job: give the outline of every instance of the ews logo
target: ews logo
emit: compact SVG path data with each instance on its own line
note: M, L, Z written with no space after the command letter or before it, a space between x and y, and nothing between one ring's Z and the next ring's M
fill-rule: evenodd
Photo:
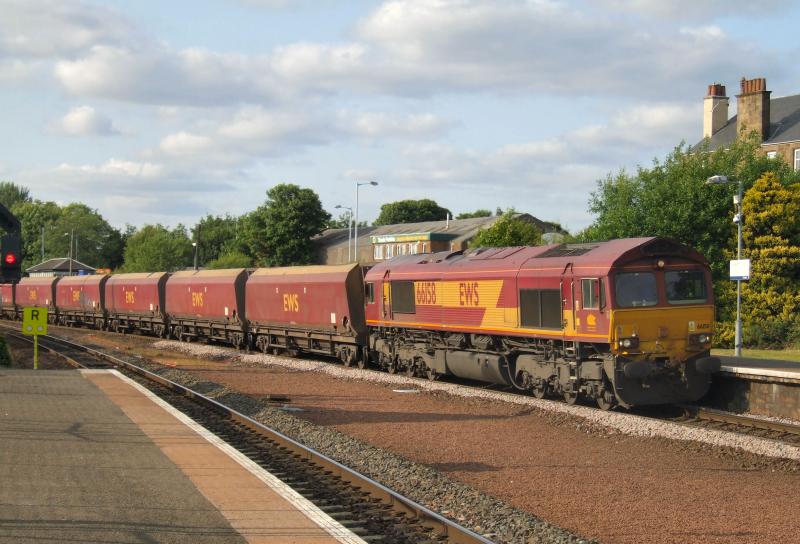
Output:
M459 302L460 306L479 306L480 301L477 282L461 282L459 285Z
M134 304L135 302L135 296L134 291L130 291L126 290L124 291L125 297L125 302L128 304Z
M191 293L192 297L192 306L195 307L203 307L204 303L204 293L202 292L193 292Z
M283 307L285 312L299 312L299 298L298 294L291 294L287 293L283 295Z

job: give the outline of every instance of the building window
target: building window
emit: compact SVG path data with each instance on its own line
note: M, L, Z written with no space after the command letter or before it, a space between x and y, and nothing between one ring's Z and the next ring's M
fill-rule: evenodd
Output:
M419 253L419 243L414 243L410 244L411 249L410 252L413 255L415 255Z
M800 149L795 149L794 152L794 169L800 171Z
M773 159L777 157L777 151L770 151L766 153L768 159Z
M375 245L374 248L374 259L377 260L382 260L383 258L383 246L381 245Z
M394 255L394 245L392 244L387 244L385 247L385 252L384 257L385 259L389 259L393 257Z

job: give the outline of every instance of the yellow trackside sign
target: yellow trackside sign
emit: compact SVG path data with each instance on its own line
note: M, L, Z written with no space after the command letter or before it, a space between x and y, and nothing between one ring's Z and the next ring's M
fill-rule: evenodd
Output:
M48 308L29 307L23 308L23 315L22 332L26 335L47 335L48 313Z

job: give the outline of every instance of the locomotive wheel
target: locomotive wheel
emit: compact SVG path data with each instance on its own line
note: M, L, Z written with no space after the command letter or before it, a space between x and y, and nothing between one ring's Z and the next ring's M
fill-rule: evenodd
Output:
M566 403L570 405L572 405L576 404L578 398L578 394L577 392L569 391L564 391L563 393L563 397Z
M616 404L616 399L613 393L609 390L603 389L595 399L596 402L599 408L603 410L609 410L613 408Z
M549 392L549 388L546 382L542 382L539 384L533 386L532 391L533 396L538 399L543 399L547 396Z

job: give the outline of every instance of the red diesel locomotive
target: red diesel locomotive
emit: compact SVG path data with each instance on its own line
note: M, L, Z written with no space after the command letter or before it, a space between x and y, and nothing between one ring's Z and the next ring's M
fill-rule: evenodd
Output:
M70 278L25 278L11 290L0 288L0 307L4 316L18 316L23 305L50 305L54 322L175 337L182 341L211 340L273 353L313 353L336 357L346 364L374 365L384 369L433 379L446 375L504 384L532 392L535 396L560 395L572 404L581 396L594 399L602 408L692 401L704 396L720 360L709 356L714 314L710 273L706 260L693 249L665 238L640 238L588 244L483 249L397 257L364 271L358 264L275 268L193 271Z

